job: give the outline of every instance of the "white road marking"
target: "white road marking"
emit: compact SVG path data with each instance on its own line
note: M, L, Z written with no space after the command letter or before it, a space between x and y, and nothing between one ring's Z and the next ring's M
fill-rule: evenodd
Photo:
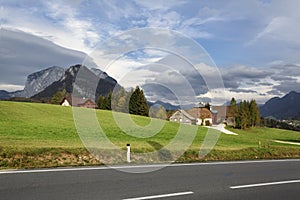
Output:
M252 184L244 185L236 186L232 186L229 188L234 189L249 188L254 187L258 187L267 186L274 185L287 184L296 183L300 183L300 180L290 180L288 181L282 181L276 182L262 183Z
M139 165L134 165L114 166L110 166L88 167L83 167L61 168L44 169L22 170L0 170L0 175L3 174L13 174L30 173L34 173L55 172L74 171L78 171L99 170L120 169L146 168L153 168L170 167L174 167L195 166L216 165L223 165L242 164L263 163L284 162L300 162L300 159L282 159L280 160L264 160L242 161L230 161L218 162L196 163L185 163L165 164L161 164Z
M153 199L162 198L169 197L180 196L193 194L193 192L191 191L187 191L189 192L184 192L172 193L168 194L156 195L150 196L138 197L134 198L122 199L125 200L142 200Z

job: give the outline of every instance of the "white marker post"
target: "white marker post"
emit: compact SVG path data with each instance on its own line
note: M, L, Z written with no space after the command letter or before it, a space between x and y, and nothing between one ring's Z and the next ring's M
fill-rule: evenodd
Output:
M131 162L130 157L130 144L127 144L127 162L130 163Z

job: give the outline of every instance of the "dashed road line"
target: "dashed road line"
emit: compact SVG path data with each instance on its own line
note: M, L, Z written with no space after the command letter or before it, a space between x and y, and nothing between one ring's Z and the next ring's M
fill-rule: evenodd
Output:
M184 192L172 193L166 194L156 195L148 196L140 197L132 198L122 199L125 200L140 200L155 199L160 198L173 197L177 196L190 195L194 193L191 191L187 191L189 192Z
M240 189L245 188L258 187L267 186L276 185L287 184L296 183L300 183L300 180L291 180L287 181L283 181L273 182L264 183L250 184L246 185L232 186L229 188L234 189Z

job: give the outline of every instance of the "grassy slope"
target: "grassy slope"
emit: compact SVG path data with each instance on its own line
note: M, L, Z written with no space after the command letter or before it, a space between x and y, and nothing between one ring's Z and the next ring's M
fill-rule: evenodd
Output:
M27 153L34 152L46 153L50 151L53 154L58 152L52 149L58 149L59 157L66 151L71 151L70 154L78 154L83 152L86 157L88 153L85 150L75 128L72 112L72 108L46 104L25 103L0 101L0 148L4 151L11 151L11 149L16 149L10 154L22 154L25 148ZM291 152L292 156L299 157L300 151L300 147L296 146L276 143L272 142L272 140L300 141L300 133L292 131L264 128L254 128L245 131L241 130L231 130L238 133L238 136L228 135L222 134L212 153L212 159L223 159L219 156L223 156L226 159L240 159L247 158L248 152L239 154L246 149L257 148L259 140L264 148L276 148L276 155L278 150L280 155L284 152ZM96 113L101 126L109 139L115 144L123 148L128 143L132 144L133 151L139 152L152 151L158 147L152 144L165 147L176 134L180 125L176 123L167 122L159 133L149 138L139 138L130 136L124 133L113 120L112 112L108 111L97 110ZM189 160L193 160L200 148L207 129L199 126L197 135L189 150L193 155ZM138 125L145 126L150 122L149 118L137 116L132 116L132 118ZM74 163L83 158L79 157L73 160ZM228 157L228 152L232 152L233 157ZM234 157L234 152L239 152L238 156ZM196 128L193 126L185 126L185 128ZM33 153L33 157L39 153ZM70 156L63 158L68 160ZM251 154L248 158L253 158ZM60 166L59 162L55 165Z
M71 108L45 104L10 102L0 102L0 145L6 147L20 148L25 147L30 147L34 148L43 147L82 147L81 141L76 133L76 130L73 121Z

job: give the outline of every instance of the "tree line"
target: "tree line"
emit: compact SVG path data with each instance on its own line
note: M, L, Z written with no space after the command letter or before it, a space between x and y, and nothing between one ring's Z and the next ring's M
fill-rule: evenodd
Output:
M142 89L138 86L135 87L137 88L126 91L122 86L120 90L114 92L110 92L106 95L101 95L97 98L96 102L98 109L107 110L113 110L119 112L127 113L144 116L149 116L154 118L165 119L171 116L172 112L168 111L167 112L163 106L149 108L147 100ZM59 91L52 97L51 102L53 104L60 104L65 97L71 97L71 95L64 90L63 91Z
M300 124L292 123L293 124L288 123L291 121L285 121L279 120L268 118L262 118L261 123L262 126L265 126L271 128L276 128L288 130L300 131Z
M130 91L126 91L123 87L120 90L113 93L111 92L106 96L100 95L97 100L97 105L99 109L110 110L114 110L114 111L127 113L144 116L149 116L149 108L143 90L141 90L138 85L135 89L131 89Z
M258 106L255 100L247 101L246 100L242 101L238 104L234 98L231 99L229 110L229 116L231 119L232 125L234 128L245 129L250 127L254 127L260 125L260 120L261 120Z

